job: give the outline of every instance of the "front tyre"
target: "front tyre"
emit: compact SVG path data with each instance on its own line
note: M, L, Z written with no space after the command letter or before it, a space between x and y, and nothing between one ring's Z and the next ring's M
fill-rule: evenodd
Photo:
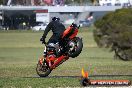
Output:
M81 53L83 46L82 39L78 37L76 37L71 41L70 42L74 44L72 47L71 45L68 53L69 57L75 58L76 57Z
M45 77L49 75L50 74L52 70L48 67L46 61L44 60L42 65L39 60L36 68L36 70L37 74L41 77Z

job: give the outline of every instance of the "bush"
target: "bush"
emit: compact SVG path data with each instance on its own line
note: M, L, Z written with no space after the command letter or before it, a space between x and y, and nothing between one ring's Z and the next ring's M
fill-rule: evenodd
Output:
M102 18L96 21L95 24L96 30L94 30L94 38L97 43L99 47L110 47L113 52L114 50L116 57L118 57L123 60L132 60L132 9L128 8L130 9L123 8L125 9L116 10L115 12L111 12L107 14Z

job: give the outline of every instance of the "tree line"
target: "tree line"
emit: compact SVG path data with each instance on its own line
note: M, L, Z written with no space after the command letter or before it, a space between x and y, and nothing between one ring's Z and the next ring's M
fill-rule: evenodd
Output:
M132 9L130 8L124 8L122 9L114 11L116 12L111 12L107 14L103 17L95 22L96 31L95 29L94 32L94 38L97 43L98 46L101 47L108 47L112 49L110 50L115 52L115 57L119 58L123 60L132 60Z

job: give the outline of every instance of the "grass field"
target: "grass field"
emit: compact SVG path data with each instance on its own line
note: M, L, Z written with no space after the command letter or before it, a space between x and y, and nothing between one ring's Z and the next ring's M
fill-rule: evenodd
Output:
M43 31L38 32L28 31L0 31L0 87L7 88L33 88L40 87L38 88L44 87L42 88L49 87L80 87L80 79L82 66L88 72L91 79L127 79L132 81L132 61L125 61L127 62L117 59L113 58L114 54L113 52L109 52L109 49L103 48L98 48L93 38L92 31L92 29L88 29L84 28L86 29L81 29L78 35L79 36L83 38L84 47L82 52L78 57L73 59L71 58L67 61L54 70L52 72L49 76L50 77L43 78L39 78L35 70L38 59L38 57L42 56L44 47L39 40L43 33Z

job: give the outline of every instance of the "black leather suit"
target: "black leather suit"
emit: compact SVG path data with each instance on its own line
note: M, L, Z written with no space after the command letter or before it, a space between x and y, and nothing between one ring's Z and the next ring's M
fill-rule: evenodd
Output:
M48 43L55 43L60 42L61 37L65 29L65 26L57 20L58 21L51 21L47 26L44 32L43 37L45 39L49 31L52 30L53 34L49 40Z

